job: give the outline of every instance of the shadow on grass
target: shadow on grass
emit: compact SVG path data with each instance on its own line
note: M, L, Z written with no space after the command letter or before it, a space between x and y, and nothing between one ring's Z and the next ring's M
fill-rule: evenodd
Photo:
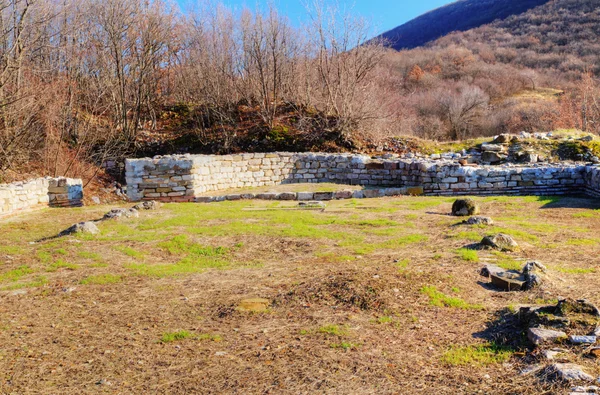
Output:
M493 319L487 322L484 330L473 333L473 338L483 339L491 343L513 348L517 350L522 350L528 347L527 340L523 332L521 323L517 314L513 313L507 308L494 312Z
M542 196L538 198L539 201L545 203L540 209L558 209L562 208L585 209L600 209L600 199L590 197L583 194L575 194L577 195L563 196Z

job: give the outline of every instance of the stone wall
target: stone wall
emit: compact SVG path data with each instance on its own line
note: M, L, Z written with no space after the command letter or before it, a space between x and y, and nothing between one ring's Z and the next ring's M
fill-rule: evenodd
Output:
M600 197L600 167L594 166L588 166L585 170L584 175L586 187L586 193L591 196Z
M290 183L315 183L326 182L388 189L418 187L427 195L472 195L517 194L552 195L600 190L598 179L599 168L575 164L538 164L526 166L464 166L452 161L444 161L400 159L374 160L367 156L346 154L278 153L257 153L219 156L205 155L185 155L126 160L126 174L128 195L132 200L155 199L170 201L205 201L200 197L207 192Z
M82 181L78 179L58 178L52 178L46 177L23 182L17 182L9 184L0 184L0 217L7 216L22 211L26 211L47 206L54 207L66 207L81 206L83 197Z

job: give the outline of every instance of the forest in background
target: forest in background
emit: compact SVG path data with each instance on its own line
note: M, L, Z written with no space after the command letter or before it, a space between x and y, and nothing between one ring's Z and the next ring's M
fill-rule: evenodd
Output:
M100 175L100 164L133 156L178 152L226 153L244 151L297 150L328 151L367 150L390 138L412 136L426 139L453 140L511 132L549 131L558 128L576 128L598 134L600 124L599 90L595 60L600 17L592 1L556 0L519 15L468 32L452 34L422 48L399 52L386 48L385 42L371 40L373 34L367 20L315 2L307 10L309 23L298 28L274 8L263 11L234 11L220 4L203 3L183 13L174 5L162 0L1 0L0 11L0 183L31 174L81 176L88 182Z

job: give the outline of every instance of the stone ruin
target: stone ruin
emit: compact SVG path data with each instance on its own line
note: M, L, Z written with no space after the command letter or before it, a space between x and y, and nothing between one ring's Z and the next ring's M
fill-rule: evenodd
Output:
M373 159L365 155L343 154L281 153L256 153L233 155L178 155L126 160L127 195L131 201L156 200L175 202L204 202L245 199L310 200L324 200L416 194L435 196L474 195L554 195L584 193L593 196L600 196L600 167L573 163L508 165L497 166L461 164L451 160L407 159ZM318 183L322 182L363 186L369 189L348 192L341 187L339 192L261 193L232 194L219 196L204 196L210 192L294 183Z
M6 216L19 212L31 210L43 207L79 207L83 205L82 201L83 197L83 187L81 179L73 179L61 177L56 178L46 177L23 182L17 182L9 184L0 184L0 218Z

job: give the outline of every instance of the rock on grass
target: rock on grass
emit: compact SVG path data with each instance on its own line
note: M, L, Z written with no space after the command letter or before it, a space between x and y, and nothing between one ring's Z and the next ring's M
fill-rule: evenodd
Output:
M479 208L476 204L474 200L466 198L468 199L459 199L454 202L452 208L452 216L470 216L475 215L479 213Z
M511 236L501 233L493 236L488 236L484 237L480 244L485 247L490 247L498 250L505 251L514 251L518 249L518 244Z

